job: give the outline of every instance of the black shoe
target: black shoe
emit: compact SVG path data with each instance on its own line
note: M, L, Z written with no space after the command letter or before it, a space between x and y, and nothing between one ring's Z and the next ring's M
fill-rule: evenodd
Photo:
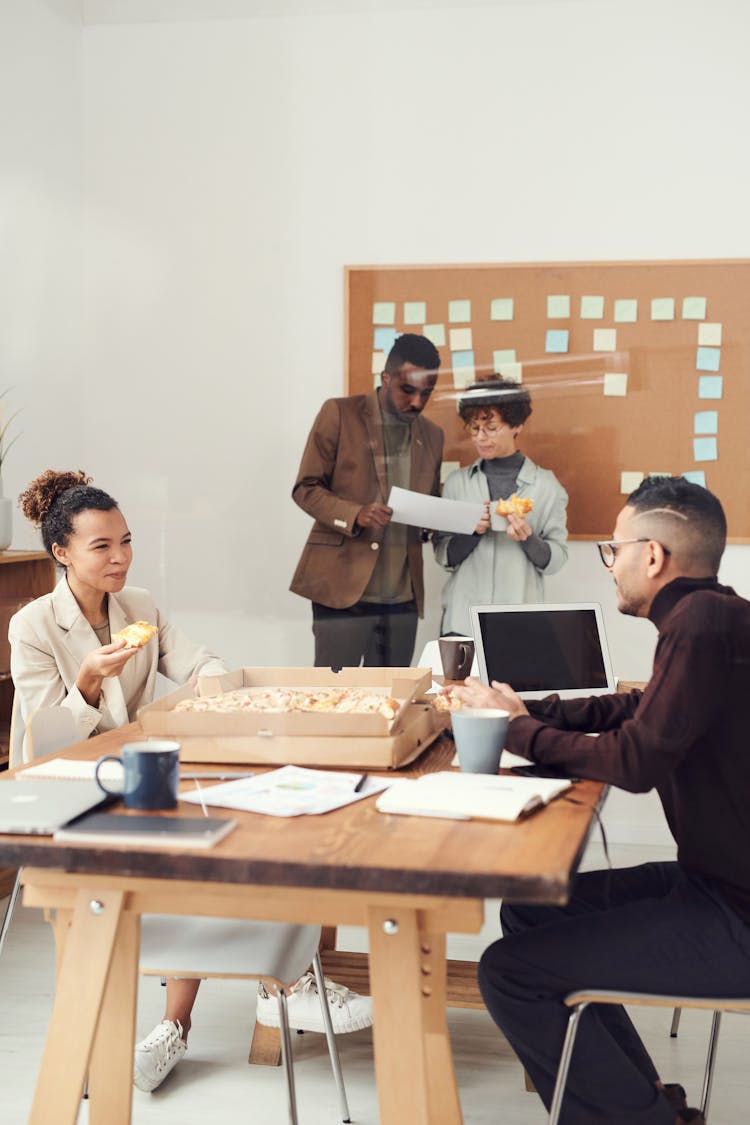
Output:
M676 1110L687 1109L687 1101L685 1089L679 1083L670 1083L663 1086L663 1092L669 1102Z

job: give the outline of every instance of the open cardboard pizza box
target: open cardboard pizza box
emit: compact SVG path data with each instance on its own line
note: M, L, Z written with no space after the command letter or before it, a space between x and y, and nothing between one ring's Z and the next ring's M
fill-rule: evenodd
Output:
M430 703L420 699L431 684L430 670L410 668L347 668L336 672L323 668L243 668L221 676L199 678L199 695L210 696L240 689L258 690L279 687L301 688L342 687L367 688L399 701L397 716L390 720L383 715L327 712L174 712L176 703L194 694L189 684L141 709L137 716L147 736L176 738L182 743L181 761L198 762L313 765L373 769L395 768L414 759L439 735L444 724Z

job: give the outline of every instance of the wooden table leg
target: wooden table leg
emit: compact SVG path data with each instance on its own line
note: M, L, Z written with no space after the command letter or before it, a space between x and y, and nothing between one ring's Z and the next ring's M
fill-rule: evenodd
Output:
M112 1125L116 1122L131 1122L133 1069L138 980L138 965L140 920L137 915L124 912L121 917L92 1053L89 1074L89 1125Z
M101 889L94 894L88 889L77 893L70 926L65 937L56 932L58 939L64 942L54 1002L28 1125L75 1125L85 1081L123 906L124 892ZM110 1118L111 1125L119 1125L123 1118Z
M444 934L430 932L428 914L420 910L394 907L371 907L369 911L370 973L374 1010L373 1032L379 1105L382 1125L461 1125L462 1117L446 1021L445 990L446 967Z

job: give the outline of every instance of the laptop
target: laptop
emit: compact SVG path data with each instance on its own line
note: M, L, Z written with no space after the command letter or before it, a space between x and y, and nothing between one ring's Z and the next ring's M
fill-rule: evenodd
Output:
M0 833L32 835L50 835L76 817L110 800L94 781L27 780L18 778L0 782Z
M597 603L542 603L514 605L481 605L470 608L480 680L486 685L495 680L508 683L524 700L539 699L554 693L565 699L616 692L616 680L613 672L606 639L601 608Z

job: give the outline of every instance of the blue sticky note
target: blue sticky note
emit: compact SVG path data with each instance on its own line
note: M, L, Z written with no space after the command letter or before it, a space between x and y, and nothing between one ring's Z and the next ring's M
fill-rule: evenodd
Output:
M706 488L706 483L705 472L702 470L693 470L682 473L682 475L685 479Z
M718 433L718 411L701 411L694 414L694 434L699 435L714 435Z
M464 351L460 351L452 352L452 361L454 369L457 368L473 367L475 362L473 350L466 350Z
M693 439L694 455L694 461L714 461L718 459L717 440L715 437L697 437Z
M551 329L546 331L546 340L545 349L546 353L567 353L569 340L569 330Z
M397 334L395 329L386 327L380 327L374 329L374 350L386 352L389 352L396 340Z
M704 346L697 349L696 364L696 369L702 371L719 372L721 348L707 347Z
M723 395L723 377L720 375L702 375L699 378L698 398L703 399L721 399Z

